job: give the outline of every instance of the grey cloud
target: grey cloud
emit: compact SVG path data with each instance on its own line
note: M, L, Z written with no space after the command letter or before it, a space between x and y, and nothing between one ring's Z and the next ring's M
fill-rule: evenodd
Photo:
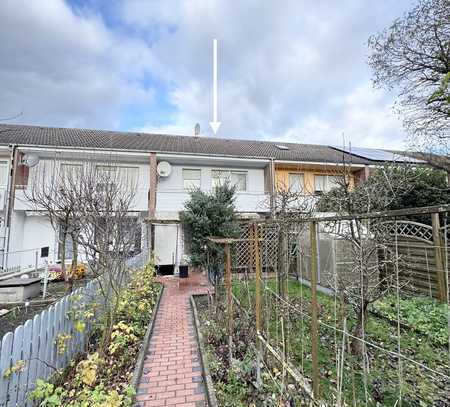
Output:
M391 111L392 96L373 91L370 85L370 76L365 61L367 52L366 43L368 36L386 26L409 5L406 1L401 4L395 1L377 2L350 0L340 2L286 1L281 2L255 1L226 2L222 1L203 2L186 0L177 2L170 20L178 28L173 32L167 32L151 47L161 68L161 77L174 83L175 105L179 112L170 127L189 132L195 122L200 121L205 129L211 116L211 39L219 38L220 79L220 116L223 122L220 132L222 136L255 138L260 137L335 144L343 132L347 133L347 138L366 145L387 144L398 147L404 138L400 123ZM159 12L145 6L145 2L133 2L133 6L124 5L128 21L136 23L145 34L145 18L152 18L155 24L167 22L168 6L165 2ZM189 90L196 88L197 104L193 105L193 95ZM154 128L150 122L147 128Z
M2 20L0 27L0 55L2 56L0 66L0 82L2 90L0 98L0 118L23 110L23 116L17 119L22 122L65 126L118 127L121 109L128 104L151 100L153 92L140 88L138 79L142 74L144 64L151 59L146 46L136 41L123 38L108 30L99 16L94 13L76 13L62 0L45 1L5 0L0 3L0 13Z
M132 104L150 112L156 107L152 91L143 87L142 79L149 75L164 83L169 93L163 96L176 110L160 119L166 125L158 126L149 120L138 128L190 134L195 122L200 122L204 131L208 132L208 123L211 119L211 44L213 37L219 40L219 117L223 122L219 135L224 137L263 138L334 144L340 141L342 132L355 144L366 145L399 146L403 139L400 123L391 112L392 95L373 91L366 62L366 42L369 35L383 28L410 6L408 0L375 2L367 0L311 1L286 0L281 2L253 0L229 1L222 0L118 1L104 3L120 26L108 26L99 12L91 7L96 1L75 12L62 0L35 2L5 0L0 3L2 17L0 50L2 57L0 65L0 117L24 108L23 122L111 128L120 126L120 118Z

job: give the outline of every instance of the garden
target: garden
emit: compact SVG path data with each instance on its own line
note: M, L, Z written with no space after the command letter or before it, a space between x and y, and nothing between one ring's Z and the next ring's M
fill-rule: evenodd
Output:
M363 359L350 351L351 332L356 320L350 309L336 311L336 297L320 293L318 297L319 307L319 367L321 400L330 405L367 405L372 406L395 405L399 392L399 365L397 355L397 315L392 314L396 309L396 298L388 297L374 303L367 321L365 334L368 345ZM216 304L205 299L197 299L197 305L211 373L219 405L228 406L250 406L308 405L311 401L298 384L285 370L279 360L275 359L267 349L263 350L261 369L262 385L257 384L257 340L255 326L255 282L251 281L237 281L233 284L234 304L233 361L230 367L226 318L227 311L220 299L225 297L221 294ZM445 406L450 404L448 373L448 306L430 298L402 295L400 306L400 347L405 360L402 364L401 381L402 402L404 406ZM300 375L306 378L312 378L311 341L311 289L291 278L288 285L288 301L282 301L277 294L277 280L266 280L263 284L263 314L265 341L285 355L288 364L297 368ZM344 325L340 317L346 313L346 336L335 327Z
M28 198L36 206L43 204L51 224L60 236L61 256L57 279L65 281L48 283L45 301L35 298L20 304L10 304L1 320L7 332L3 335L0 346L0 406L43 406L110 407L131 406L134 401L134 391L140 370L137 361L142 361L141 348L150 328L155 305L162 288L154 279L155 271L153 263L147 263L147 254L136 245L136 234L139 226L138 219L129 215L136 188L135 184L119 178L117 174L109 171L99 174L95 163L91 162L84 167L78 166L74 170L59 168L49 180L45 173L38 175ZM72 265L65 271L65 242L72 240ZM79 267L78 252L82 253L84 267Z
M190 238L188 242L197 264L206 268L215 287L215 298L196 298L202 341L219 406L362 406L450 406L448 270L448 206L415 207L416 197L411 195L414 186L423 193L429 183L421 182L435 173L398 166L387 166L374 172L369 180L352 188L348 187L348 176L345 172L337 178L342 183L314 203L288 188L279 188L273 202L274 214L270 219L239 221L233 216L233 189L224 188L208 196L197 190L192 193L182 220ZM217 213L218 206L224 214L215 217L208 212ZM317 210L328 213L317 215Z
M132 406L135 393L132 383L137 357L141 347L143 339L149 325L161 286L154 281L154 268L151 264L131 274L130 280L118 294L116 298L110 298L117 305L112 321L109 314L104 314L96 321L94 316L101 304L94 302L85 307L74 308L69 318L74 318L76 329L82 330L86 327L82 324L78 326L76 322L80 314L91 319L93 324L84 352L80 353L70 363L67 368L55 372L48 381L38 380L35 388L28 396L39 406L70 406L81 407L86 406L103 407L108 406L113 407ZM58 352L64 352L70 340L70 335L60 335L57 342Z

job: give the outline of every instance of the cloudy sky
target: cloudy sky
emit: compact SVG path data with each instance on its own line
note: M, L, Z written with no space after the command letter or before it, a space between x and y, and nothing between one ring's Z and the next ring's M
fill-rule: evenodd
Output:
M212 117L212 40L217 37L219 49L219 118L223 123L216 137L267 139L326 144L342 144L342 135L355 146L384 147L402 147L405 138L399 119L391 112L395 95L373 89L367 64L367 38L383 28L411 7L411 0L312 0L238 0L0 0L0 119L24 112L13 123L192 134L195 123L200 123L203 134L212 135L208 124Z

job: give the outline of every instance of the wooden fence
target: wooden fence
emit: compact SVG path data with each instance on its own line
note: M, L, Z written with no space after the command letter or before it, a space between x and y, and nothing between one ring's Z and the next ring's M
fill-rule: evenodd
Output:
M83 311L92 303L97 294L99 286L98 280L90 281L85 287L78 289L71 294L66 296L37 315L16 328L14 332L8 332L3 337L0 348L0 407L32 406L32 404L27 398L27 393L34 389L37 379L47 379L58 369L65 368L74 356L85 349L86 342L93 326L92 319L87 318Z

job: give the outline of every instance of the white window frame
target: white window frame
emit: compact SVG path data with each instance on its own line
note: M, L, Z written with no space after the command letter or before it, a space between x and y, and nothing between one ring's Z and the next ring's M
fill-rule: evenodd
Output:
M1 162L0 160L0 171L3 171L4 169L4 175L0 176L0 188L6 188L8 184L8 176L9 162L7 161L2 160ZM3 177L4 179L4 180L2 179Z
M245 185L244 189L236 189L236 193L243 192L247 192L248 188L248 171L242 170L217 169L216 169L212 169L211 172L211 176L212 188L216 188L218 186L222 185L226 182L230 182L231 185L237 185L237 183L233 184L232 179L233 174L236 175L245 175ZM214 176L215 172L221 175L218 177Z
M333 179L335 179L341 176L338 175L320 174L314 174L314 194L317 195L321 195L330 191L340 185ZM317 177L321 177L324 178L323 186L322 190L317 189L317 185L316 180Z
M60 162L60 168L61 174L62 176L65 170L63 169L66 168L80 168L82 171L84 167L82 163L78 163L62 162L61 164Z
M139 167L135 166L119 165L97 164L95 168L97 174L99 170L107 170L112 172L113 170L115 173L114 180L119 180L123 179L121 178L124 172L124 170L135 170L136 174L135 179L132 180L134 185L132 185L137 187L137 185L139 177Z
M182 171L183 189L188 191L194 189L201 188L201 180L202 178L201 169L197 168L183 168ZM198 178L186 178L186 174L189 172L193 172L198 173ZM198 185L196 182L194 181L198 181ZM190 183L192 184L188 185L186 185Z
M298 173L294 172L292 173L288 173L288 189L295 193L304 193L305 189L305 177L304 173ZM301 187L297 190L296 191L293 187L293 183L291 183L291 176L294 177L298 177L300 180L299 187Z

